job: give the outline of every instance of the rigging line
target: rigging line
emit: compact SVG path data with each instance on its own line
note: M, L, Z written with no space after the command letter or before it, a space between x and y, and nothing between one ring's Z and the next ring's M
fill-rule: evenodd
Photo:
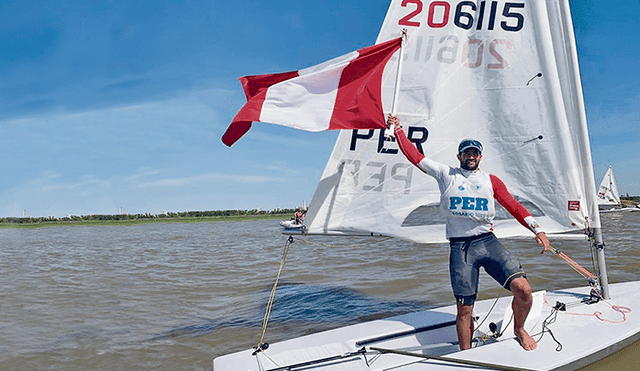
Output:
M621 314L622 318L621 320L611 320L603 317L603 313L600 311L595 311L592 313L586 313L566 312L567 315L575 316L594 317L600 321L607 323L618 324L626 322L626 314L630 313L631 309L627 307L619 306L610 304L605 301L610 306L612 310Z
M538 333L531 336L535 336L540 335L539 339L535 342L540 342L547 331L552 338L557 344L556 351L561 351L563 347L562 345L556 338L549 326L550 325L556 322L560 306L558 303L555 307L552 307L552 310L549 316L543 321L542 326L542 330ZM548 305L548 303L545 296L545 301Z
M594 312L594 316L600 320L604 322L613 323L621 323L626 321L626 314L631 313L631 308L611 304L606 300L604 298L598 290L594 290L597 296L604 302L610 306L613 310L618 312L622 314L623 319L620 321L615 321L606 319L599 317L603 314L598 311Z
M260 371L264 371L264 367L261 362L259 356L260 354L264 355L267 359L277 367L279 367L278 363L273 360L270 356L266 354L265 349L263 349L260 353L256 353L256 361L258 365Z
M502 286L502 289L487 313L482 321L478 324L474 330L474 332L478 331L482 325L487 319L493 310L501 296L505 292L507 283L513 278L517 275L523 273L523 271L519 271L510 275L505 281ZM511 318L508 324L502 326L503 328L500 334L496 334L495 338L502 336L508 326L513 318L513 312Z
M594 231L591 227L589 216L585 216L585 223L586 227L585 229L585 233L588 237L590 250L592 261L592 266L596 276L597 277L596 282L599 288L601 289L600 284L600 268L596 257L597 253L597 243L595 237ZM604 241L603 244L604 247Z
M591 283L596 283L597 277L572 259L568 255L552 246L549 246L549 250L556 256L560 258L565 261L568 265L585 278Z
M267 347L268 349L268 344L264 343L264 338L269 320L276 291L278 283L286 261L286 257L293 242L293 239L290 235L286 242L284 247L279 269L276 278L270 295L268 301L263 320L261 335L258 343L256 347L254 347L255 351L253 354L255 355L260 352L263 352Z
M391 349L379 348L375 347L371 347L368 349L385 354L394 354L433 360L465 365L482 367L496 370L513 371L532 371L529 369L521 368L517 367L477 361L439 356L434 356Z
M279 366L275 368L266 371L291 371L295 369L302 369L309 368L309 366L317 365L325 363L337 363L341 361L345 361L349 358L358 357L365 357L365 362L367 361L365 355L367 351L363 348L356 351L350 352L344 354L317 359L290 365L283 366Z
M584 299L577 302L565 304L557 301L555 306L551 306L546 297L544 303L550 307L563 312L567 315L577 316L594 317L603 322L616 324L626 322L626 315L632 311L630 308L622 306L614 305L605 300L599 292L591 284L592 290L592 296L587 300ZM617 321L604 318L602 318L602 312L596 311L593 313L587 313L567 312L566 309L571 306L581 305L588 305L599 302L597 301L602 301L611 307L612 310L618 312L622 315L622 320ZM591 301L593 298L593 292L598 297L595 301Z

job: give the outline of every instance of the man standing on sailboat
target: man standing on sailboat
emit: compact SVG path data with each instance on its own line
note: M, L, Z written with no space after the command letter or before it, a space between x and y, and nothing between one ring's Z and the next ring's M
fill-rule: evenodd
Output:
M472 317L472 312L478 289L479 270L480 266L499 283L513 293L514 332L525 350L535 350L538 344L523 328L532 305L531 287L519 262L500 242L492 232L495 213L494 200L496 200L524 226L534 232L536 241L544 247L542 254L549 249L550 243L544 232L526 208L511 195L504 184L498 177L482 172L478 168L482 155L482 143L471 139L463 140L459 145L457 157L460 162L460 168L453 168L427 158L408 140L395 115L389 115L387 122L390 128L393 127L398 145L409 161L427 174L432 176L437 180L441 194L441 210L446 216L446 234L450 244L450 269L451 283L457 304L457 332L461 350L470 349L474 328Z

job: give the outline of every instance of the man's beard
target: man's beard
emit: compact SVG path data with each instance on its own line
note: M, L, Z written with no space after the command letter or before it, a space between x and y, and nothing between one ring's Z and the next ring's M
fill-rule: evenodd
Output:
M460 167L463 169L472 171L477 169L479 164L479 162L475 160L475 164L471 166L469 165L469 161L471 160L467 160L460 163Z

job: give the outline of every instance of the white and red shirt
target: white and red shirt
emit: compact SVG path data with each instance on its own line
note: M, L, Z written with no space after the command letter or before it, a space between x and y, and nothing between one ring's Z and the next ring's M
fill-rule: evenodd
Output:
M446 216L446 235L448 239L456 237L469 237L493 231L493 221L495 217L495 207L494 200L500 204L524 226L533 232L538 234L542 230L526 208L511 195L504 184L497 176L485 173L479 170L472 171L459 168L455 168L433 161L422 154L417 149L407 138L403 130L399 127L395 132L398 145L409 161L415 165L424 172L437 180L441 194L440 205L441 212Z

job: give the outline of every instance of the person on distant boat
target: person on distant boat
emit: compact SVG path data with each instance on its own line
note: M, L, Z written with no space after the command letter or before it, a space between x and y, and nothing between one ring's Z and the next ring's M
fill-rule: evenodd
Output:
M302 208L296 208L295 215L294 213L295 219L295 223L298 224L302 224L304 219L304 214L301 209Z
M465 139L459 144L457 157L460 163L460 168L453 168L425 157L407 138L396 116L389 115L387 122L390 128L393 127L399 147L408 160L424 172L437 180L441 194L441 210L446 216L446 235L450 243L450 274L453 291L457 304L457 314L456 323L460 349L470 349L474 330L472 312L478 289L479 270L480 266L501 285L513 293L514 332L525 350L537 349L537 343L523 327L532 305L532 290L525 273L516 257L511 254L493 234L493 220L495 216L495 199L518 220L522 225L532 231L538 244L544 246L543 253L549 249L550 244L546 235L527 209L510 194L502 181L494 175L482 172L478 168L482 155L483 145L475 139Z

